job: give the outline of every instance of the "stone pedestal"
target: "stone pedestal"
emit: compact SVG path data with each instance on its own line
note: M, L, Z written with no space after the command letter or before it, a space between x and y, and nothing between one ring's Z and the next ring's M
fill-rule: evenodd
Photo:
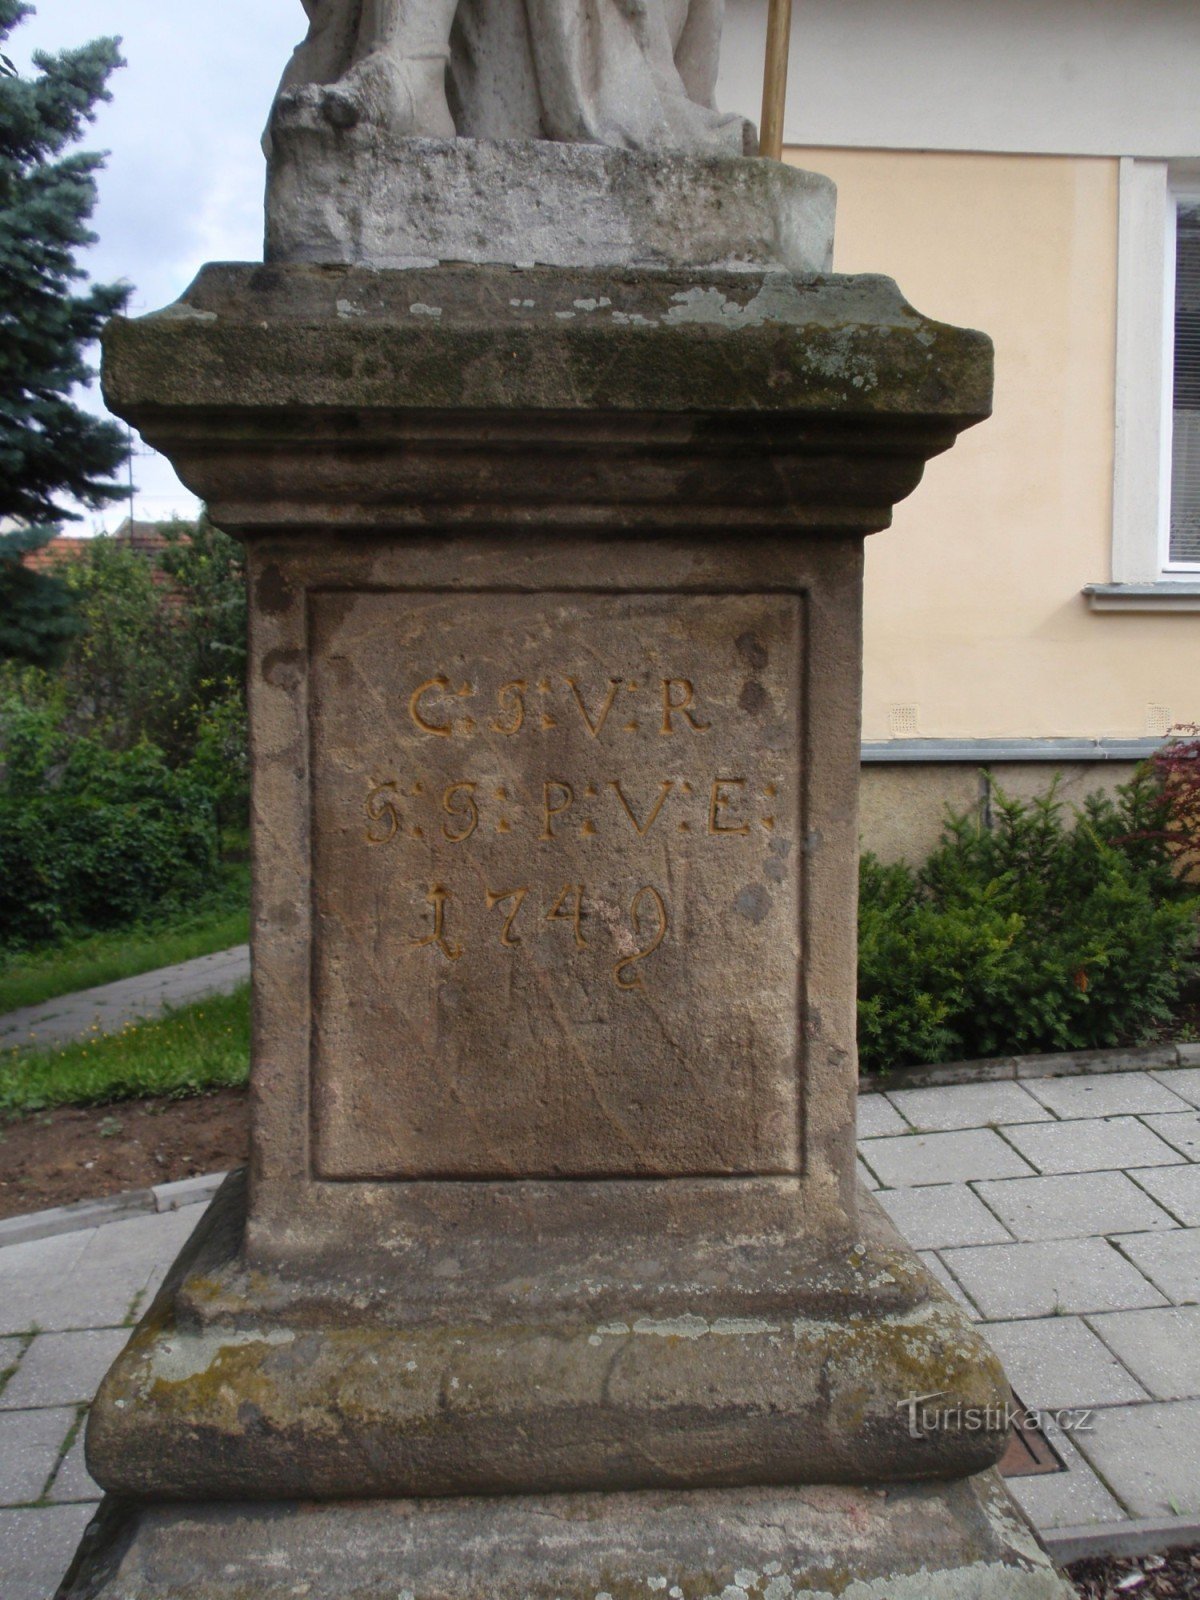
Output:
M854 961L862 546L937 453L989 409L988 341L920 318L885 279L479 267L379 272L297 266L207 268L178 307L108 332L106 393L249 550L255 856L253 1156L248 1182L230 1180L101 1390L89 1424L88 1465L111 1496L63 1593L77 1600L356 1596L356 1600L601 1600L629 1595L1058 1597L1066 1593L994 1479L1007 1388L995 1359L854 1182ZM909 1427L908 1396L941 1395L948 1426L929 1436Z

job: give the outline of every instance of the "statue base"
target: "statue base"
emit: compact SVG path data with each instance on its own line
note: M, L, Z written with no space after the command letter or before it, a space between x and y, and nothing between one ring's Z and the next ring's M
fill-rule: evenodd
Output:
M1067 1593L989 1469L1002 1451L1003 1374L973 1331L855 1185L854 930L862 541L991 399L987 340L921 318L886 280L736 272L460 265L392 271L275 262L207 269L179 305L106 334L106 395L247 547L255 873L254 1148L248 1204L230 1183L105 1383L89 1420L88 1466L109 1495L62 1600L760 1600L1067 1600ZM609 173L638 159L599 149L521 146L513 164L590 162ZM371 160L385 191L391 156L356 148L346 192L313 190L349 222ZM634 206L666 206L667 174L703 174L708 162L666 163ZM407 149L444 163L504 160L461 143ZM916 1432L909 1404L938 1393L938 1425ZM817 181L753 162L750 183Z
M107 1500L91 1526L57 1600L344 1600L605 1600L661 1596L682 1600L978 1600L1069 1600L1071 1592L1014 1510L994 1472L949 1484L801 1488L396 1500L353 1503L218 1504L132 1508Z
M677 1205L675 1235L606 1237L599 1216L591 1233L523 1228L510 1210L448 1227L444 1215L392 1242L392 1260L360 1252L302 1266L247 1261L245 1186L237 1175L225 1185L97 1396L88 1425L88 1468L108 1492L137 1500L218 1501L236 1496L278 1500L529 1494L967 1478L990 1467L1006 1447L1009 1391L996 1357L864 1192L855 1235L814 1238L772 1227L769 1185L758 1185L759 1236L721 1227L721 1202L709 1199L707 1234ZM937 1393L944 1426L914 1430L907 1401Z
M335 131L320 114L317 101L295 93L272 126L272 156L267 197L266 259L270 263L365 264L380 268L430 267L443 262L607 268L635 266L784 270L803 275L830 271L836 199L835 185L822 176L757 158L646 154L599 145L536 141L400 138L367 126Z

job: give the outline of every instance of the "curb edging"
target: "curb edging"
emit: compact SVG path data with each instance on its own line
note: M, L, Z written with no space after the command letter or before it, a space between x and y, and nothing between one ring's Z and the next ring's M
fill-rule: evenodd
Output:
M0 1220L0 1248L100 1226L140 1215L165 1213L209 1201L226 1177L226 1173L208 1174L137 1190L125 1191L116 1195Z
M1152 1070L1170 1070L1200 1066L1200 1043L1174 1044L1041 1055L1013 1055L911 1068L898 1068L889 1074L861 1074L858 1085L859 1094L881 1093L910 1088L942 1087L981 1082L1008 1081Z
M1088 1524L1039 1532L1039 1537L1053 1560L1062 1567L1089 1557L1138 1557L1160 1553L1170 1548L1200 1543L1200 1520L1163 1518L1159 1519L1135 1519L1105 1524Z

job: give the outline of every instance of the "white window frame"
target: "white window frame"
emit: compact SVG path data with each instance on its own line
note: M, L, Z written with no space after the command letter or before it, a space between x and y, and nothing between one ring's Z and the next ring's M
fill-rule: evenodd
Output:
M1200 200L1200 162L1121 158L1119 171L1118 250L1111 583L1089 585L1085 592L1093 609L1200 610L1200 565L1169 562L1174 347L1176 220L1179 203Z

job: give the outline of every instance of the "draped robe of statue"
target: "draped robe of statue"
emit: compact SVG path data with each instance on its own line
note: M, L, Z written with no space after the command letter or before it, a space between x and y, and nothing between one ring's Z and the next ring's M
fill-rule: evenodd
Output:
M636 150L742 154L747 134L743 118L719 114L713 102L725 0L303 0L311 29L285 71L276 114L290 95L319 85L327 116L336 127L372 122L402 136L587 142Z

